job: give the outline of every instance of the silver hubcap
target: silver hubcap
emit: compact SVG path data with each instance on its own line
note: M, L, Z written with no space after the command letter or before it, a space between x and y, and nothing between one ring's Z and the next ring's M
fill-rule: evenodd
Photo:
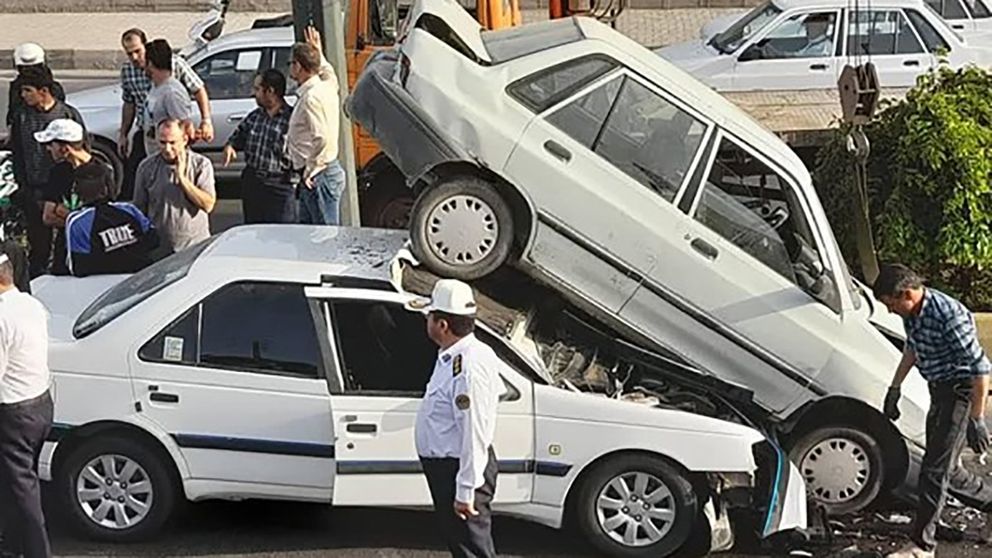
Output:
M446 199L432 210L428 217L427 239L431 250L437 257L449 265L462 266L474 264L482 260L492 252L499 234L499 229L496 217L491 207L476 196L458 195Z
M103 527L117 530L133 527L146 518L153 504L154 494L151 480L145 470L136 462L124 456L118 455L102 455L93 459L84 466L77 479L76 485L77 501L84 513L95 523Z
M599 525L610 538L619 543L631 547L641 547L651 545L661 540L669 533L676 517L676 501L670 489L659 479L653 475L642 472L630 472L619 475L606 484L599 494L596 503L596 509Z
M858 496L865 488L871 473L871 464L865 449L859 444L847 438L830 438L822 441L810 449L802 458L800 467L810 492L821 502L832 504L846 503Z

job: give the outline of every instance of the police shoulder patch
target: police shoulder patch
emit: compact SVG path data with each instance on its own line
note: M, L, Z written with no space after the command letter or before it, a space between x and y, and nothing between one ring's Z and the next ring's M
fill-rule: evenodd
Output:
M463 355L459 354L454 357L452 365L453 376L458 376L462 371L462 356Z
M463 410L467 410L470 406L470 397L466 394L459 394L455 399L455 404L458 409Z

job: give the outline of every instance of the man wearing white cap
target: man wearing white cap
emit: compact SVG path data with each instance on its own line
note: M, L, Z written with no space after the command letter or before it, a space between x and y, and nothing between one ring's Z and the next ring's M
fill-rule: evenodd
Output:
M51 78L52 74L45 62L45 52L40 45L33 43L22 43L15 48L13 56L15 68L19 73L12 82L9 91L9 100L7 113L5 121L8 127L12 124L14 112L25 107L20 95L20 88L22 80L20 73L29 68L36 68L47 73ZM65 93L60 83L52 78L53 86L52 92L56 99L65 101Z
M493 447L499 398L505 390L501 375L507 366L490 347L477 339L474 334L476 306L471 286L456 280L442 279L435 284L431 298L411 301L407 308L427 314L427 334L441 349L418 412L415 432L416 446L434 503L435 515L452 557L496 557L492 534L491 502L496 489L497 461Z
M94 167L102 167L106 173L112 173L112 169L107 165L94 158L85 141L85 132L81 124L69 119L53 120L44 130L34 134L36 141L45 146L56 165L51 171L48 185L43 194L43 222L55 231L52 268L51 273L58 275L70 274L67 263L67 242L65 232L66 221L69 214L82 206L75 188L78 174L101 172L90 169ZM115 198L118 192L109 188L102 195L109 200Z

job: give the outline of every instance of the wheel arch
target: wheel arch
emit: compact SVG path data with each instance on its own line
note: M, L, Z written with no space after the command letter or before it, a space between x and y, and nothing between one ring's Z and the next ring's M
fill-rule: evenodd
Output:
M874 437L881 446L884 460L882 486L883 490L893 489L904 479L909 466L909 452L906 444L895 426L876 409L863 401L843 396L831 396L807 404L796 411L788 418L783 427L786 445L789 445L801 436L818 427L831 426L843 426L866 431Z

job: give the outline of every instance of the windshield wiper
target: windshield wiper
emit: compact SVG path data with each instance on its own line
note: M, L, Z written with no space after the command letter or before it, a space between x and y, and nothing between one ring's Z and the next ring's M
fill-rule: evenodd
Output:
M715 34L706 44L709 46L711 46L716 49L719 53L724 54L728 54L728 51L724 50L721 44L718 40L719 34Z

